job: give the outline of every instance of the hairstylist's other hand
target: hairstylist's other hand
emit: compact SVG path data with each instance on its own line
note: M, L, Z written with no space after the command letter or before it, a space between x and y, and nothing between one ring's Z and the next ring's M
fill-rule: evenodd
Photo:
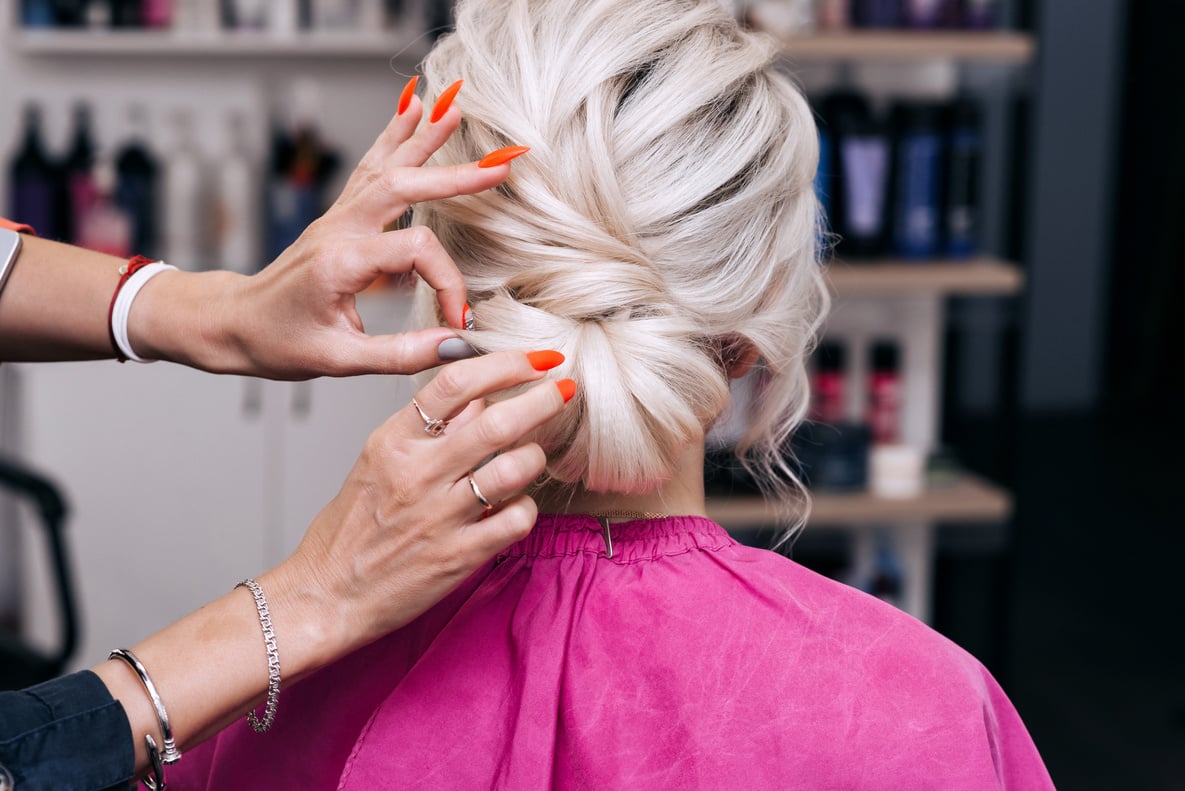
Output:
M316 517L293 556L259 580L271 598L288 604L272 607L278 635L292 635L281 649L297 673L319 667L404 625L433 605L496 553L527 535L537 515L536 504L521 491L544 471L546 460L541 447L522 438L558 414L574 391L572 380L544 381L513 397L489 406L471 418L446 427L439 437L425 432L425 421L412 403L402 409L372 434L337 497ZM447 365L415 398L426 416L451 421L472 403L507 388L537 380L564 359L557 353L502 352ZM468 474L494 453L500 454L473 473L476 487L494 508L487 513L470 484Z
M422 226L384 233L384 227L400 218L414 203L483 191L502 183L511 169L506 163L483 167L475 163L452 167L428 167L424 164L460 124L461 114L451 103L438 119L420 124L424 105L413 95L356 167L338 201L269 266L252 277L223 277L215 294L197 295L204 302L197 332L161 350L150 347L170 331L166 307L146 316L139 338L131 325L133 347L206 370L287 379L379 373L413 373L439 364L438 345L454 333L443 327L385 336L367 336L356 308L355 296L382 275L415 272L436 290L444 317L454 327L462 327L466 292L462 276L433 233Z

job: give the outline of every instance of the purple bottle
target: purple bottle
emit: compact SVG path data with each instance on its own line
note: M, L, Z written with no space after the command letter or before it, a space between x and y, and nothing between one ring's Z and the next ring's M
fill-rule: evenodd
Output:
M902 19L902 0L854 0L852 11L853 20L856 26L866 28L895 28L900 26Z
M927 29L954 26L959 18L958 0L905 0L905 23L907 27L918 29Z
M998 0L963 0L961 19L961 26L968 29L984 30L997 28L999 24L999 5Z
M23 143L11 163L9 169L9 211L13 219L30 225L41 235L48 238L57 238L60 232L56 224L56 170L46 155L42 143L41 118L40 108L31 104L25 108L25 127Z

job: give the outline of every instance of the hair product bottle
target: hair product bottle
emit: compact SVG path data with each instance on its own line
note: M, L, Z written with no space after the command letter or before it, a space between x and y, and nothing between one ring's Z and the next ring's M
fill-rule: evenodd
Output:
M899 27L901 22L902 0L853 0L853 17L857 26L868 28L894 28Z
M895 138L893 236L895 249L902 257L917 259L933 258L939 250L941 169L942 161L941 127L938 110L930 105L900 104L894 110Z
M132 248L133 226L131 217L116 201L114 197L117 181L115 168L109 159L99 158L94 173L96 190L94 202L82 220L79 232L79 245L89 249L122 258L130 257Z
M120 205L128 214L132 223L132 247L137 253L154 257L159 255L159 213L160 199L159 176L160 169L146 142L147 115L142 107L134 106L129 110L128 118L131 128L130 136L116 155L116 168L118 181L117 198Z
M41 108L34 104L28 104L24 111L24 133L21 145L9 166L9 202L8 211L17 219L33 226L41 235L52 238L56 237L61 233L55 221L57 216L55 194L56 170L45 153L42 140Z
M948 140L946 148L946 170L943 226L946 254L952 258L967 258L977 254L979 247L980 223L979 198L979 173L983 142L979 106L972 98L962 97L953 102L948 111Z
M815 350L812 383L813 405L811 419L817 422L835 426L845 421L846 414L847 386L846 348L837 341L826 339Z
M62 206L60 232L65 240L74 242L78 240L82 220L89 212L95 200L94 172L96 147L92 132L92 120L90 108L87 104L80 102L73 107L73 137L61 169L62 187Z
M259 225L259 193L254 156L249 142L246 120L242 114L236 113L230 117L230 145L218 160L213 193L214 210L213 263L218 268L250 274L258 270L261 252L257 232Z
M164 257L166 261L182 269L197 270L206 268L207 262L203 243L208 237L205 227L207 194L203 178L207 168L196 145L192 117L188 112L180 112L172 119L176 143L164 158L164 206L162 230Z
M831 200L832 228L840 235L839 250L841 254L853 257L876 256L883 251L885 242L886 208L890 158L890 142L886 129L872 114L865 99L857 93L832 94L824 103L824 117L830 119L833 136L837 178L833 182L833 196Z
M868 386L867 422L872 432L872 441L877 444L889 444L898 442L900 438L901 403L900 350L899 344L891 340L878 340L871 346Z

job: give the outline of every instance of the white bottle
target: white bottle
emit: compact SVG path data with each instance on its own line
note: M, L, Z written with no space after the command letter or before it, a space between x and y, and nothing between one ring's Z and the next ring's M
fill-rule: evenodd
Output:
M207 205L207 191L205 183L205 165L195 142L192 117L185 111L179 111L173 119L175 139L173 148L165 158L163 226L165 261L182 269L196 271L208 268L208 258L205 252Z
M251 275L260 268L261 242L260 192L255 156L249 140L248 127L245 117L236 111L229 119L230 131L228 148L220 157L216 167L213 206L214 232L212 236L214 265L219 268Z

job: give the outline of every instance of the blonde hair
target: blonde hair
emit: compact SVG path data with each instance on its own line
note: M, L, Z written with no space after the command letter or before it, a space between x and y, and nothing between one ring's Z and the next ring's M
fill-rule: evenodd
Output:
M435 164L462 164L508 144L531 146L502 188L417 207L415 220L432 228L466 276L477 328L464 337L482 350L555 348L568 357L556 374L578 380L577 400L536 438L549 453L551 477L596 491L645 492L670 477L686 445L698 439L728 404L727 347L744 338L760 352L764 383L739 453L776 494L800 488L784 460L783 447L807 407L808 391L804 360L828 302L818 261L819 219L813 184L819 150L812 115L799 91L772 66L776 49L764 39L741 30L715 0L461 0L456 9L456 31L439 42L425 61L424 72L435 89L462 78L462 126L436 155Z

